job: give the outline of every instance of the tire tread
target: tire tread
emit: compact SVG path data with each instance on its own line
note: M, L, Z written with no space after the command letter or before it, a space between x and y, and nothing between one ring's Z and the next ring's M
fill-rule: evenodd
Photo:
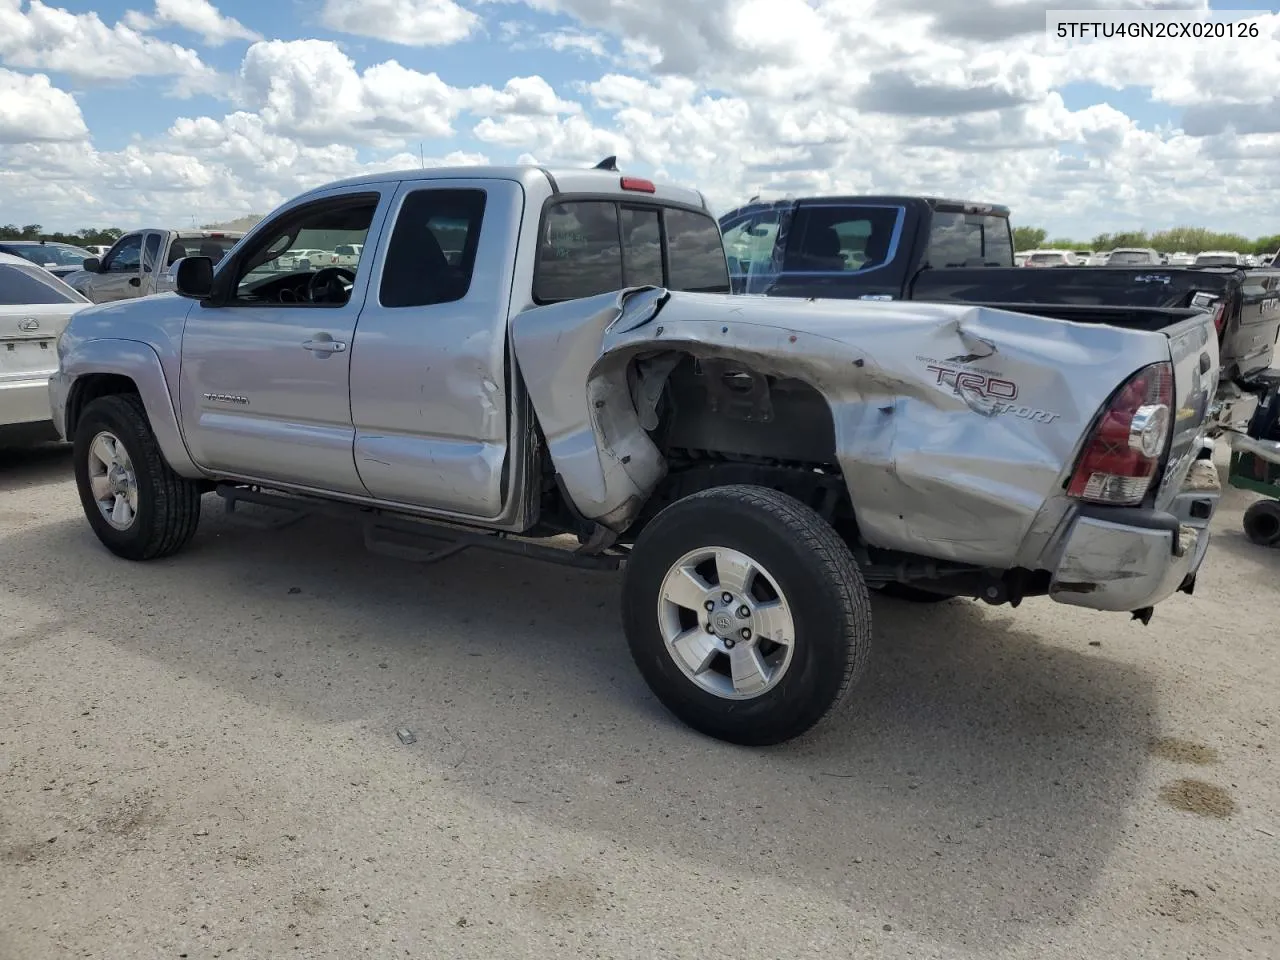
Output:
M129 434L125 440L136 471L145 472L151 483L152 500L149 527L138 540L105 544L115 553L128 559L143 561L162 558L176 553L190 542L197 530L201 507L201 490L196 482L178 475L165 460L156 440L140 395L129 393L105 395L92 402L81 417L81 422L101 419ZM86 503L86 511L92 508Z

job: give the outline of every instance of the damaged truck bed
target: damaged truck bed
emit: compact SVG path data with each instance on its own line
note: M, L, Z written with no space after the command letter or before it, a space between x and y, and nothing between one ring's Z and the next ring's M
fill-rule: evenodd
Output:
M317 188L274 211L217 265L187 257L174 270L177 293L82 311L67 327L50 387L55 423L73 443L77 482L89 526L108 550L133 561L174 554L195 536L204 492L362 523L369 547L427 562L478 546L604 568L623 567L622 622L635 664L663 704L699 731L740 744L776 743L801 734L829 715L866 669L872 635L869 590L922 602L963 596L1016 605L1027 596L1141 617L1197 578L1218 496L1217 473L1199 457L1220 361L1211 315L1190 310L1155 331L1082 323L969 304L734 297L720 232L700 194L601 169L552 171L525 166L391 172ZM319 229L365 244L356 266L261 272Z

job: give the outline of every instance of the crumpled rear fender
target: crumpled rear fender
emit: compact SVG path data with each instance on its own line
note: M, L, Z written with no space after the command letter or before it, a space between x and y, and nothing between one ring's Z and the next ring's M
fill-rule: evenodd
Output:
M67 337L59 361L59 371L50 380L50 400L55 424L67 440L75 427L67 421L68 407L89 376L104 374L126 377L134 383L141 398L162 454L175 473L188 478L199 478L204 475L191 459L182 436L172 394L159 356L153 347L143 342L121 339L81 340Z
M1062 496L1063 483L1096 412L1123 380L1145 364L1169 359L1167 342L1161 335L1040 318L965 304L833 301L683 293L642 288L528 310L512 320L513 346L555 465L573 502L584 515L618 531L630 522L666 472L666 463L642 426L635 396L649 393L627 382L633 361L648 361L662 374L662 358L681 355L739 361L758 373L803 381L820 393L832 410L837 458L864 538L873 546L1002 569L1036 562L1072 504Z

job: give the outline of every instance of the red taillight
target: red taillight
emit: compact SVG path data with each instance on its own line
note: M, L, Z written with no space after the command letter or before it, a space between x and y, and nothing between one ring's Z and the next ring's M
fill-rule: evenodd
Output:
M626 190L650 193L656 193L656 187L654 183L646 179L631 177L621 177L620 184L622 189Z
M1140 503L1148 491L1169 436L1170 411L1173 401L1173 370L1171 362L1162 362L1142 368L1128 380L1106 405L1092 429L1068 486L1068 496L1089 502L1114 505L1132 505Z
M1218 304L1214 311L1213 318L1214 325L1219 335L1223 333L1226 321L1226 303L1225 300Z

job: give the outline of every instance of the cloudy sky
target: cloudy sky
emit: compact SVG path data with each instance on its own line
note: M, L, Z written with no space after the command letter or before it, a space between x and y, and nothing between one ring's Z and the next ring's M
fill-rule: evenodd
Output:
M869 191L942 194L1009 204L1017 222L1084 239L1107 229L1195 224L1259 235L1280 232L1280 16L1261 15L1257 40L1113 40L1070 46L1046 37L1044 11L1051 8L1207 8L1203 1L1059 0L276 0L0 0L0 222L39 222L47 227L185 225L266 211L302 188L370 169L417 167L420 149L428 164L525 161L586 166L615 153L624 169L698 185L721 211L752 196ZM1267 9L1270 3L1230 0L1214 7Z

